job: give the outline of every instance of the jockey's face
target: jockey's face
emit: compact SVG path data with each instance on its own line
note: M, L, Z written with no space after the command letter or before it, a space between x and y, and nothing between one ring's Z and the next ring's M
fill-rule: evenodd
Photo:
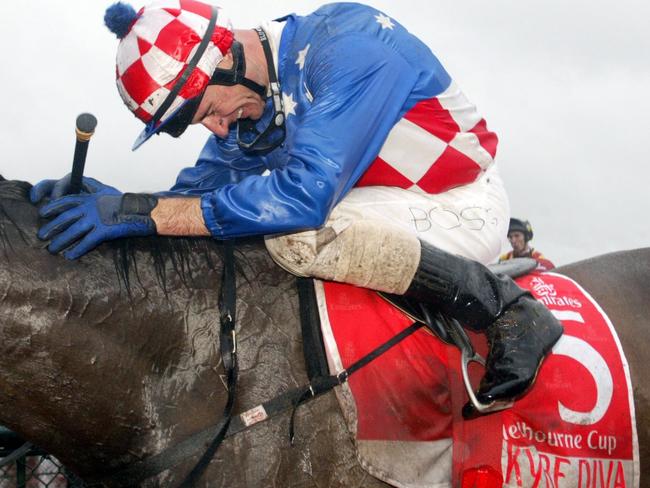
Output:
M226 138L231 125L241 118L250 118L257 121L262 115L265 104L259 95L242 85L229 86L211 85L206 90L192 122L193 124L200 123L220 138Z
M197 111L192 120L192 124L200 123L220 138L226 138L231 125L241 118L249 118L257 121L263 114L265 102L258 94L242 85L232 85L234 86L211 85L207 87ZM228 52L218 66L219 68L228 69L232 67L233 63L232 53Z
M508 238L513 249L513 254L516 256L523 253L527 249L527 244L524 233L520 231L513 231L508 234Z

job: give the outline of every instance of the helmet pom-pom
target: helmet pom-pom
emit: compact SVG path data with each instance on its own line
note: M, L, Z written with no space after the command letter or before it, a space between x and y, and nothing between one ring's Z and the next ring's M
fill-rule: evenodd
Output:
M108 7L105 13L104 20L105 24L111 32L112 32L120 39L124 38L128 33L132 24L137 16L135 9L130 5L122 2L118 2Z

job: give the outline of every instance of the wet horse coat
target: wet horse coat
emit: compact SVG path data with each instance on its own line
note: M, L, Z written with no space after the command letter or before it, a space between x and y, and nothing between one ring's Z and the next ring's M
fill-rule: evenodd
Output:
M212 240L162 239L122 241L105 245L76 263L49 254L34 235L39 224L37 209L27 202L28 185L14 182L0 182L0 412L0 422L47 450L88 482L158 452L215 423L226 401L218 353L218 294L221 271L221 246ZM296 447L289 447L287 414L225 441L203 480L206 486L387 486L371 478L357 463L352 443L333 393L327 395L298 410ZM308 381L302 357L295 278L273 264L260 242L243 245L238 252L238 332L240 381L236 411L241 411ZM150 485L176 486L196 460L191 460L150 481Z
M52 453L88 481L156 453L215 423L226 399L217 350L218 315L217 304L221 264L221 246L214 241L201 239L140 239L108 243L76 263L50 255L34 235L39 224L36 209L27 201L28 184L0 181L0 422ZM288 413L226 440L201 482L206 486L387 486L366 474L356 460L352 442L333 394L328 394L298 410L296 444L292 449L287 439ZM240 248L238 255L238 315L240 386L235 411L239 412L307 381L302 356L295 279L274 265L259 242L251 241ZM642 474L648 462L650 408L648 404L650 381L638 370L650 361L650 348L644 347L650 307L644 299L650 286L650 249L587 260L562 270L580 282L598 300L616 324L629 361L635 388ZM193 464L193 459L150 480L148 484L176 485Z

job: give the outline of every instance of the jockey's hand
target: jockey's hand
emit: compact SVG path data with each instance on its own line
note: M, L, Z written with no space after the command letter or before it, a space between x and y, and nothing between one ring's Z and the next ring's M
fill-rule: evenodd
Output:
M55 200L68 194L70 190L71 178L71 172L59 180L47 179L39 182L33 186L30 192L30 200L35 204L40 202L45 199ZM116 191L115 189L92 178L86 177L82 177L82 184L81 193L96 193L106 188L111 188Z
M122 193L111 187L105 186L97 192L88 194L68 195L52 201L40 208L39 212L41 216L50 220L39 229L38 237L43 240L49 240L48 250L53 253L63 252L64 257L68 259L76 259L90 251L103 242L123 237L156 235L156 226L151 216L151 212L157 204L158 197L148 194Z

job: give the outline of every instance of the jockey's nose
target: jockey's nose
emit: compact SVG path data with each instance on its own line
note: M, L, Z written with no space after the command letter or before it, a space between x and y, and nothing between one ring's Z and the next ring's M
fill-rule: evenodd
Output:
M226 119L222 117L216 116L205 117L200 123L209 130L216 135L221 138L226 138L228 134L229 130L229 125Z

